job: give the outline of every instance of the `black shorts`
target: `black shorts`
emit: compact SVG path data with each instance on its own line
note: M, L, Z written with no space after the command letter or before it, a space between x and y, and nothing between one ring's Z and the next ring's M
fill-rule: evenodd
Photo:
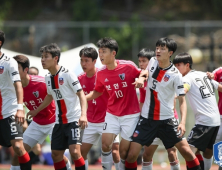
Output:
M51 141L51 149L54 150L63 150L68 149L69 145L76 144L81 144L82 142L82 140L83 130L80 129L78 125L78 122L70 122L72 123L64 124L55 124L54 128L53 129Z
M210 126L206 126L197 124L192 129L188 137L188 141L189 145L193 146L199 150L204 152L206 149L207 148L212 150L213 149L213 145L215 142L216 137L219 129L219 126L214 127Z
M155 138L157 137L161 139L166 149L171 148L177 143L181 141L183 137L179 137L180 133L177 132L178 125L178 121L174 118L172 118L164 120L157 120L147 119L141 116L134 132L131 138L132 138L132 141L141 144L143 147L144 145L148 146L152 143Z
M11 142L9 141L16 139L23 139L23 127L16 123L15 120L15 118L12 114L11 116L4 119L0 120L0 145L1 145L5 147L9 147L11 146Z

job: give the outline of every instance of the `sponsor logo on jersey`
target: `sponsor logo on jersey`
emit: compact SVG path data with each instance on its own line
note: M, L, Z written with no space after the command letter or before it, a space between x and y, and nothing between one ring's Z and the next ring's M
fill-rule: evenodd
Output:
M71 84L74 86L80 82L78 80L74 82Z
M108 82L109 80L106 78L104 82Z
M4 66L0 66L0 73L1 75L4 71Z
M214 144L213 146L213 150L214 162L220 166L221 168L222 166L222 141L219 142Z
M119 74L120 79L123 80L125 79L125 73L121 73L123 74Z
M150 71L151 72L153 72L154 68L153 66Z
M165 75L164 77L164 81L167 82L169 80L170 76L169 75Z
M137 137L139 135L139 131L136 130L133 135L133 137Z
M59 84L62 85L63 85L64 81L64 80L61 76L59 79Z
M37 92L33 92L33 94L37 99L39 96L39 91L35 91Z
M50 86L50 81L48 81L48 86Z
M15 72L12 73L12 76L19 74L16 70Z

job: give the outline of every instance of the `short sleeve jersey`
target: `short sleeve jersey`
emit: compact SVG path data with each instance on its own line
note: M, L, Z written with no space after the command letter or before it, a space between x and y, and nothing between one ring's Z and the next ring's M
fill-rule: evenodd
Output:
M4 119L12 115L15 115L17 110L17 101L16 92L13 84L15 83L13 82L21 81L20 78L18 70L18 65L16 61L12 58L9 57L4 54L2 54L2 56L0 58L0 119Z
M182 76L175 66L171 63L169 67L165 69L161 69L158 65L158 60L157 62L156 57L152 57L149 63L147 68L149 73L148 79L148 83L146 91L146 96L145 101L143 105L141 115L146 118L156 120L163 120L174 117L174 102L175 94L178 96L185 95L184 93L184 89L183 85Z
M137 96L136 91L134 87L136 87L131 83L135 82L135 78L139 77L140 72L141 72L133 62L124 60L117 60L117 67L113 70L108 70L106 66L105 66L98 70L96 79L95 90L102 93L102 92L107 91L109 95L108 103L107 108L107 112L116 116L122 116L135 114L140 112L138 99Z
M39 76L29 75L30 76L30 80L28 85L25 87L23 87L24 93L24 103L29 110L34 110L38 108L43 101L47 94L47 90L44 77ZM55 122L55 103L53 100L46 108L41 111L34 117L33 116L33 121L41 125L45 125L50 124Z
M214 77L214 81L215 79L218 83L222 84L222 67L219 67L219 68L213 71ZM219 111L222 118L222 92L219 92L218 90L219 99L218 103Z
M81 111L80 102L78 96L75 94L79 91L82 90L81 86L77 77L74 73L69 72L68 70L61 66L58 72L54 75L52 75L49 73L46 75L45 80L47 87L47 93L52 96L55 102L56 106L56 123L65 124L76 121L78 121L81 115Z
M183 77L183 80L184 84L188 84L190 88L186 95L195 116L195 124L199 124L207 126L219 126L220 124L220 117L216 99L215 97L214 90L218 88L218 84L217 82L213 80L209 80L206 74L206 73L198 71L192 70L189 73Z
M94 123L100 123L105 121L105 117L107 108L108 99L109 97L107 92L105 90L104 93L99 97L90 101L88 101L87 118L89 122ZM90 77L87 77L86 73L83 73L78 76L79 81L85 94L86 95L90 93L94 89L95 85L96 74L93 76L89 78Z

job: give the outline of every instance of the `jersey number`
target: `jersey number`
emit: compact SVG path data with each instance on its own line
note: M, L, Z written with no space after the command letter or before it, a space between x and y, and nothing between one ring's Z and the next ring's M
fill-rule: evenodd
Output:
M116 97L118 98L123 97L123 94L121 90L117 90L119 91L115 91Z
M80 136L80 129L76 128L77 129L71 129L72 133L72 137L75 138L79 138Z
M52 90L55 92L57 100L58 99L62 99L62 95L60 91L61 90L55 89Z
M202 86L199 87L199 90L203 99L210 97L212 95L214 95L214 93L211 83L209 81L208 77L205 76L203 79L203 81L199 78L194 79L197 81L195 82L201 82Z
M13 133L17 132L17 128L15 124L15 122L11 122L10 127L11 125L11 132Z
M156 89L156 84L158 81L154 79L153 80L153 84L152 89L156 90L154 89Z
M92 102L93 103L96 105L96 100L93 99Z

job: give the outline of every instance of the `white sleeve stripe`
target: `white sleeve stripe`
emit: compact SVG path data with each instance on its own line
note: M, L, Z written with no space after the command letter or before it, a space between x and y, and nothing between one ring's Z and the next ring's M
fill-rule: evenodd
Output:
M120 60L119 59L119 63L122 64L128 64L132 65L138 69L137 65L133 62L132 61Z

